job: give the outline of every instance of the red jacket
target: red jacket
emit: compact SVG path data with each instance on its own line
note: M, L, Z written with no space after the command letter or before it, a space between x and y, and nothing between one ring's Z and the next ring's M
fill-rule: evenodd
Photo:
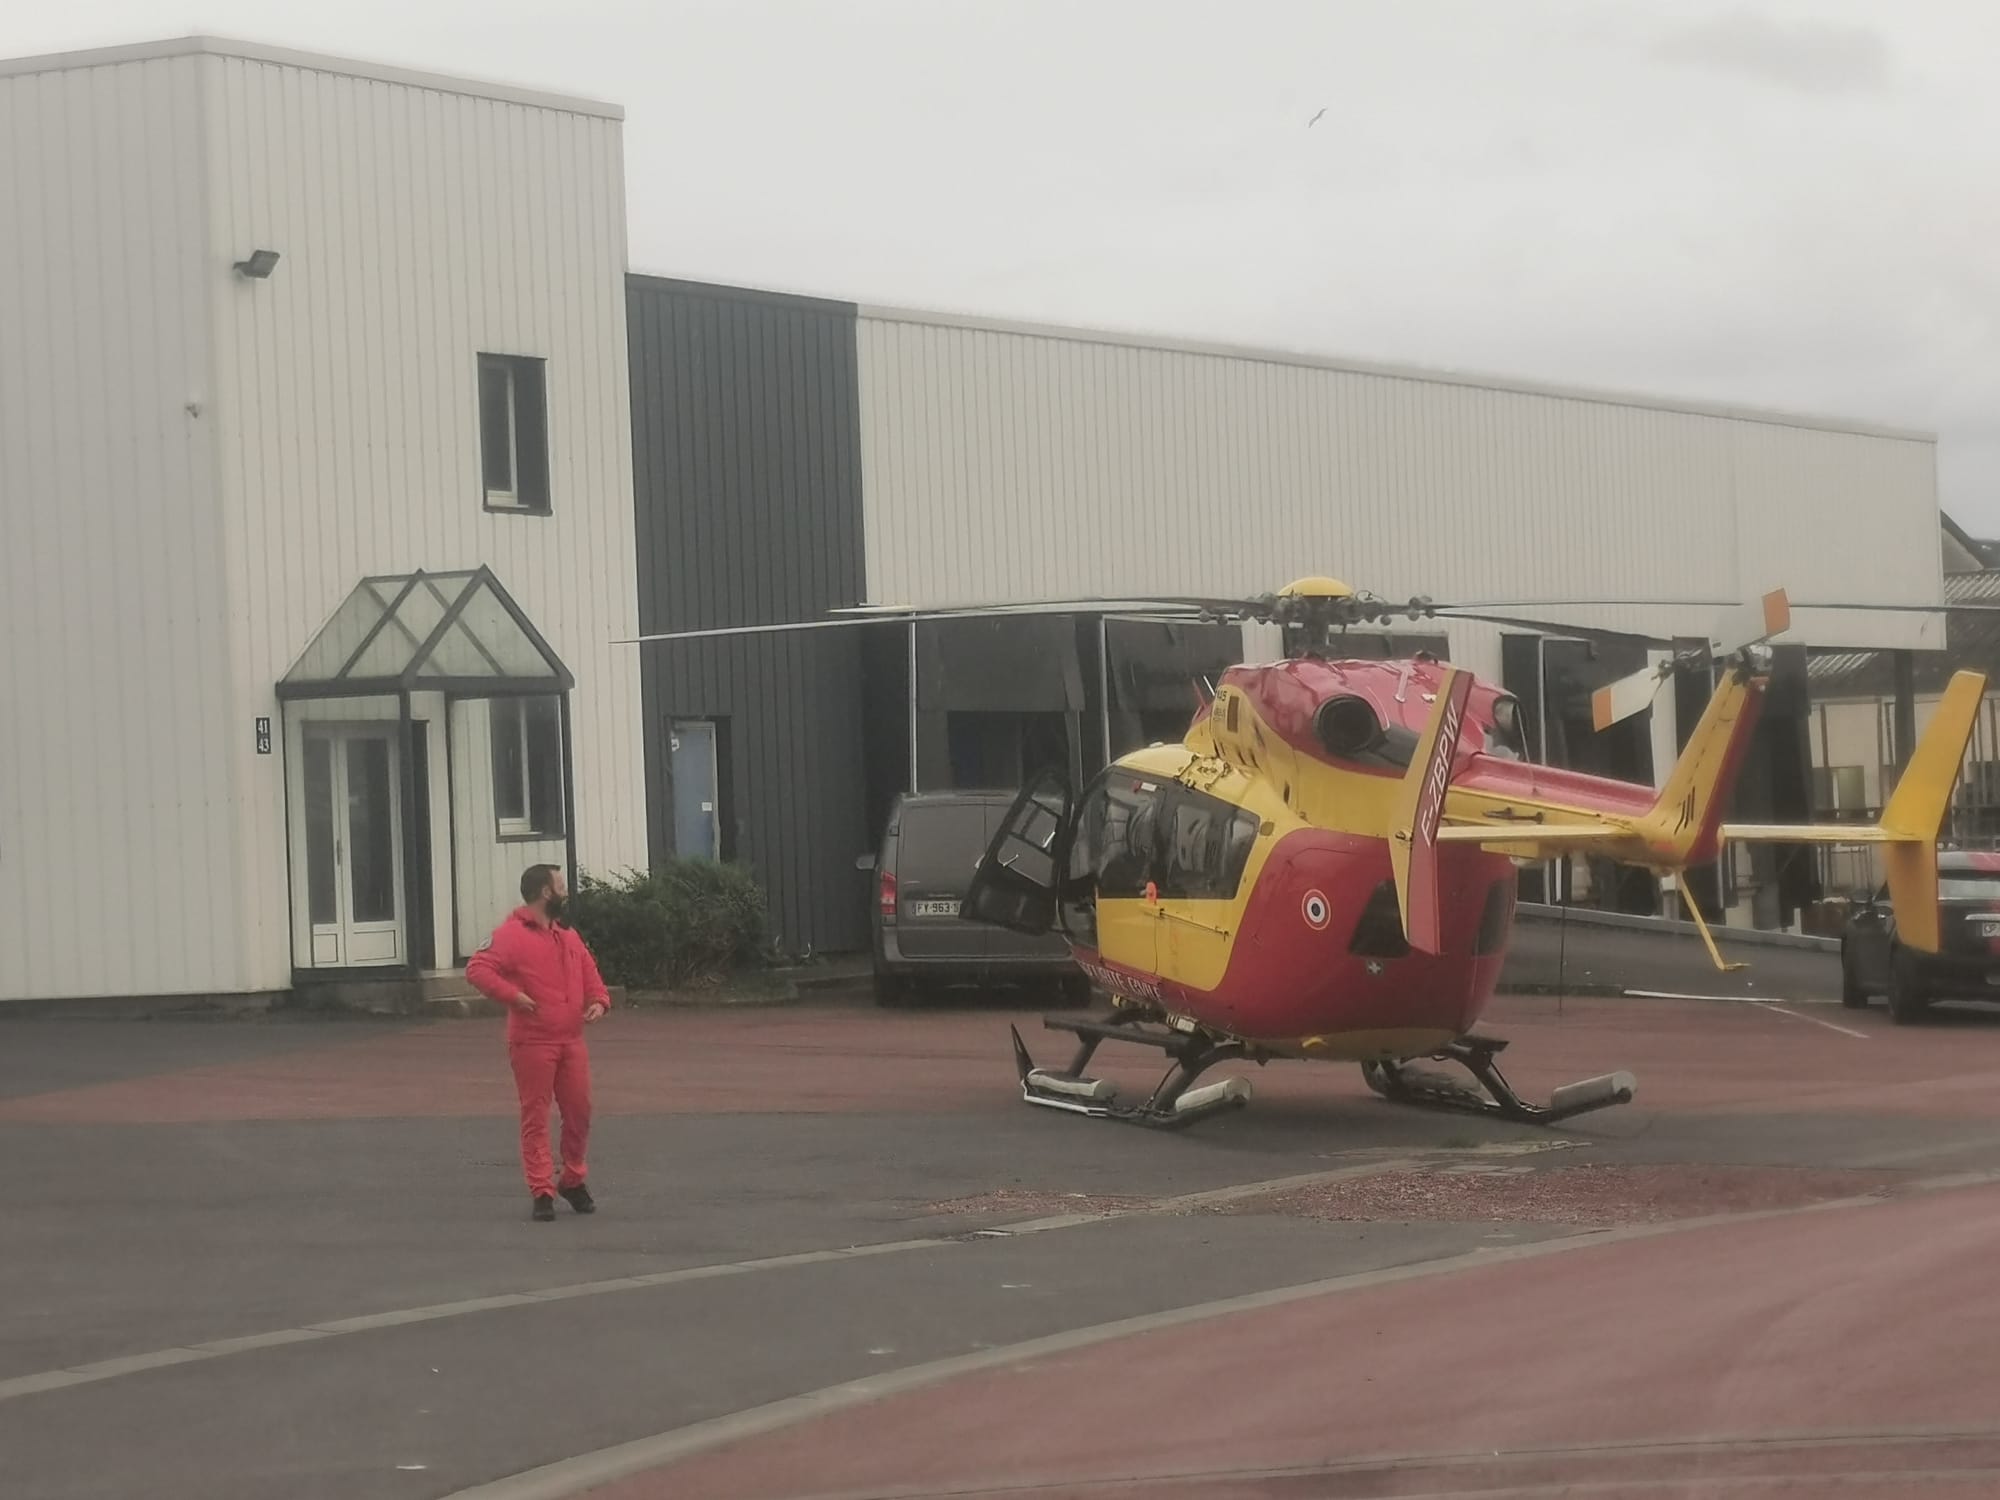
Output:
M486 945L470 958L465 979L485 997L508 1007L508 1043L523 1041L567 1041L582 1035L585 1008L593 1002L609 1007L611 1002L596 964L582 938L568 927L542 924L521 907L501 922ZM524 1012L514 1001L524 992L537 1004L535 1013Z

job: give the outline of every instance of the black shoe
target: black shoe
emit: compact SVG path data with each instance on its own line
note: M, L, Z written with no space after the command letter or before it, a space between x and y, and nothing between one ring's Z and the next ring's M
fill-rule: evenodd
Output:
M534 1222L553 1222L555 1218L554 1198L546 1193L534 1196L531 1217Z
M595 1203L586 1185L580 1183L573 1187L558 1189L561 1195L577 1214L589 1214L595 1212Z

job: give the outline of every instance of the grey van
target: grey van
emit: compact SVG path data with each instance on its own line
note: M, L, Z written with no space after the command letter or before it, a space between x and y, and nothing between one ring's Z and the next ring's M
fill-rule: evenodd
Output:
M901 796L891 810L881 848L874 859L873 958L875 995L881 1005L902 1005L928 990L963 984L1031 986L1060 993L1067 1003L1087 1003L1091 991L1059 933L1032 938L959 918L959 909L974 872L1016 793L959 790Z

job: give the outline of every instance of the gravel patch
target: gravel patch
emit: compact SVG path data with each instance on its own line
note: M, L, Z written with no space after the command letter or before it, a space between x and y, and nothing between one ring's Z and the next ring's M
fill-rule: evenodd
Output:
M1794 1207L1888 1190L1909 1177L1906 1172L1694 1165L1628 1166L1594 1164L1541 1169L1512 1166L1463 1166L1437 1171L1397 1171L1262 1194L1200 1211L1229 1214L1270 1214L1334 1221L1544 1222L1584 1226L1622 1225L1763 1209Z
M984 1193L936 1201L924 1206L921 1213L935 1215L1006 1215L1014 1217L1044 1217L1060 1214L1121 1212L1147 1207L1151 1200L1137 1196L1098 1194L1019 1188L1001 1188Z

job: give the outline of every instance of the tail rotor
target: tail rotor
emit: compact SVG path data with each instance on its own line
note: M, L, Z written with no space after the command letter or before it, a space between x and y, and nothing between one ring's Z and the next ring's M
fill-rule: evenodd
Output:
M1789 601L1785 591L1780 589L1726 611L1710 629L1705 653L1682 653L1599 688L1592 696L1593 727L1600 732L1650 707L1663 683L1680 670L1712 661L1727 661L1787 631L1791 622Z

